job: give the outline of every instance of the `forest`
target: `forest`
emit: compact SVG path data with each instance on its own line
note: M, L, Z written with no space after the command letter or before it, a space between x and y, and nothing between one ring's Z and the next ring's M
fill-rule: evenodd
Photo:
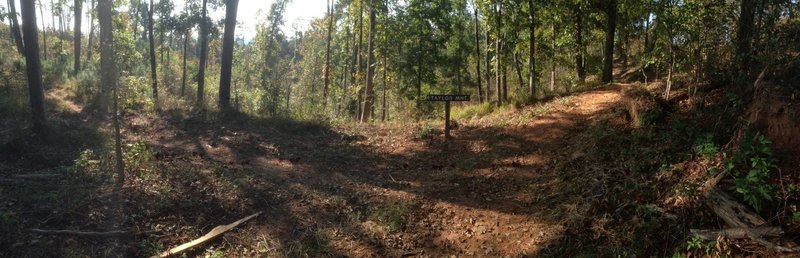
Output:
M800 1L794 0L294 0L244 1L234 0L7 0L0 4L0 257L788 257L800 255ZM300 23L287 19L293 8L325 7L325 12ZM242 11L259 10L258 16L242 18Z

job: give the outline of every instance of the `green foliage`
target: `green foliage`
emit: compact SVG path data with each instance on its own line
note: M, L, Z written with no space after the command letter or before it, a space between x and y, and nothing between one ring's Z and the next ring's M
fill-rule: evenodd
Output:
M415 205L413 202L405 201L398 201L386 205L377 207L367 218L385 227L390 231L394 231L403 230L407 224L408 218L409 215Z
M441 132L431 124L425 124L417 129L416 138L419 139L427 139Z
M700 237L696 235L694 235L689 239L687 240L686 245L686 250L688 251L692 251L694 250L702 252L706 254L712 254L713 251L714 253L715 247L715 241L705 241Z
M470 119L484 116L489 114L493 112L497 106L497 105L489 102L485 102L480 104L474 105L469 105L461 107L455 108L452 111L452 118L458 120L466 120Z
M124 110L125 109L145 111L153 110L154 106L152 95L152 90L148 80L146 77L138 76L125 76L121 78L119 100L120 108Z
M746 133L739 151L734 157L730 167L737 166L743 168L738 170L732 170L732 176L734 179L734 188L736 192L740 194L747 203L757 210L761 210L764 205L774 200L776 193L775 188L769 181L770 173L777 168L777 161L774 157L770 148L771 141L761 134L756 133L752 130L748 130Z
M153 156L146 144L142 141L139 141L123 145L123 160L127 171L136 175L141 179L148 179L153 174L153 165L151 161Z
M665 110L659 107L655 107L655 108L650 109L641 113L640 116L640 126L651 125L655 124L659 121L663 120L668 114Z
M694 149L697 154L702 157L706 159L711 159L715 157L719 153L719 149L713 141L713 135L707 134L702 138L698 139L695 143Z

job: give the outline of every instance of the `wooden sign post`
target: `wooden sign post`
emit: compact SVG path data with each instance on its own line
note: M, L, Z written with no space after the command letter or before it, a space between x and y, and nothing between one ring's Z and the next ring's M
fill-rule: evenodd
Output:
M470 95L427 95L427 101L445 101L445 139L450 139L450 101L470 101Z

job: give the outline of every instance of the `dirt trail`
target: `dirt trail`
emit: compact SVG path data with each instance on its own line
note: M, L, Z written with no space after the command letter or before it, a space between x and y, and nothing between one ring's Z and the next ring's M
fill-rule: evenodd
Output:
M582 130L582 125L619 101L620 96L616 86L572 96L570 105L562 105L520 126L499 127L465 123L454 133L456 138L447 144L436 138L429 140L415 140L410 130L365 126L366 137L351 139L339 132L290 133L279 130L241 125L218 127L140 118L128 119L131 129L162 153L190 156L188 162L195 171L206 171L208 166L199 163L212 161L233 172L212 173L216 180L233 182L238 192L230 196L214 196L238 202L245 198L249 208L269 212L243 234L271 239L267 244L273 249L312 248L301 252L323 252L329 254L360 257L448 255L503 256L522 256L535 254L558 240L567 230L571 219L578 217L591 208L591 200L586 200L581 185L573 185L556 170L562 157L574 155L561 150L573 143L570 134ZM231 239L247 238L242 234Z

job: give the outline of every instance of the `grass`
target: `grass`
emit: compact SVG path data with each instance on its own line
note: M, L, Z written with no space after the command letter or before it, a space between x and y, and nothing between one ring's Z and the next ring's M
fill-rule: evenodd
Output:
M408 218L411 212L416 205L416 203L412 201L396 201L384 205L378 206L375 210L371 211L367 217L370 220L384 227L392 232L401 231L407 226Z

